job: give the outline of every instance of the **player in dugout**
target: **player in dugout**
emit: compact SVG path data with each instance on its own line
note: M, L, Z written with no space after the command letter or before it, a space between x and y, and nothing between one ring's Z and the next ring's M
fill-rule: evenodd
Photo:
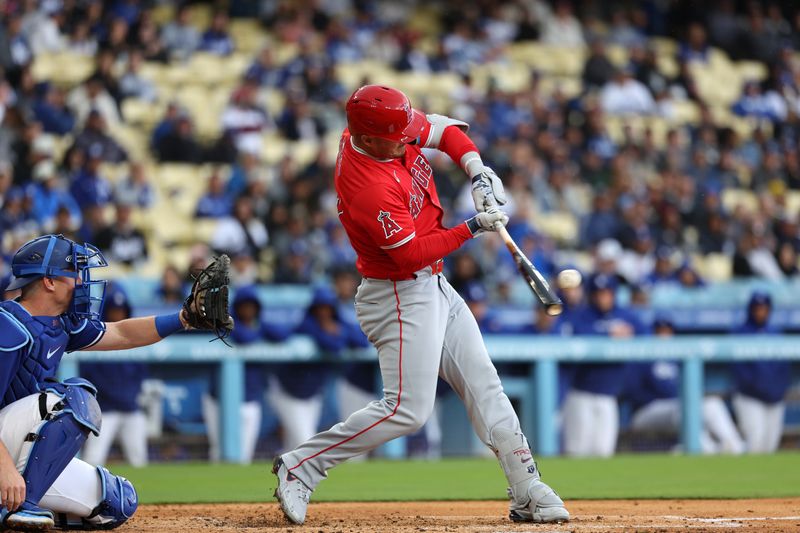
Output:
M341 138L334 178L340 219L357 254L356 266L363 277L354 302L360 326L377 350L384 386L383 397L274 460L273 471L279 479L275 494L286 517L295 524L303 524L311 494L332 467L395 438L415 432L426 422L434 407L438 377L445 379L464 402L474 429L482 441L494 451L508 480L512 521L563 522L570 518L561 498L542 481L527 440L489 356L474 316L442 273L443 258L473 238L507 223L508 218L498 207L506 202L502 182L492 169L484 165L476 146L466 134L467 123L440 115L426 115L412 108L406 94L389 87L369 84L356 90L346 103L347 127ZM442 221L444 215L424 148L435 148L445 153L472 178L472 193L477 215L452 228L444 228Z
M91 244L79 244L61 235L46 235L29 241L16 252L11 261L12 278L7 290L20 290L20 296L0 303L0 438L0 522L5 529L35 531L55 527L79 530L112 529L126 522L137 510L138 500L134 486L126 479L74 457L90 433L97 435L101 432L101 413L96 397L96 388L87 380L73 377L60 382L54 379L63 354L81 350L123 350L155 343L169 335L188 328L199 322L185 309L170 314L127 319L108 323L100 321L106 281L93 279L92 270L108 265L101 252Z

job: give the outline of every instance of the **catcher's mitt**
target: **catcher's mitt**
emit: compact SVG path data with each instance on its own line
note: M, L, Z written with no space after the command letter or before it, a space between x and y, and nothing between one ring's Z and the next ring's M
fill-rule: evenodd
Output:
M191 292L184 302L183 306L185 319L192 328L214 331L218 339L223 340L230 335L234 325L233 320L228 313L228 292L230 260L228 256L224 254L214 260L203 270L198 275L193 275L194 281Z

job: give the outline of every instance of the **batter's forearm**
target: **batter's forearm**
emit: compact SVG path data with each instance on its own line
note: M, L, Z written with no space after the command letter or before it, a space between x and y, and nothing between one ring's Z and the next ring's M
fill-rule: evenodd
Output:
M387 251L402 272L408 273L417 271L444 257L461 246L465 242L473 237L465 222L453 228L411 239L408 243L400 247Z
M451 126L446 128L442 136L438 149L445 153L471 177L479 173L483 165L478 149L465 132L455 126Z

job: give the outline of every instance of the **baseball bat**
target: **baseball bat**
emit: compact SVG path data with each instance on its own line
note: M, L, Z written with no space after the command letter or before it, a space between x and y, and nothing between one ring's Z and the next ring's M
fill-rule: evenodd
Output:
M543 305L547 314L551 316L556 316L562 313L563 307L562 301L552 289L546 280L531 262L523 253L514 241L503 224L499 222L495 223L496 229L515 261L519 271L534 293Z

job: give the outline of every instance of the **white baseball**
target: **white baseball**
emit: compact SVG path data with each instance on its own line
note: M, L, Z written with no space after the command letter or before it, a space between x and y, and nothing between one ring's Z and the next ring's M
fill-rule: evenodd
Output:
M565 269L557 274L557 285L561 288L573 288L577 287L581 284L582 280L582 276L578 270L574 269Z

